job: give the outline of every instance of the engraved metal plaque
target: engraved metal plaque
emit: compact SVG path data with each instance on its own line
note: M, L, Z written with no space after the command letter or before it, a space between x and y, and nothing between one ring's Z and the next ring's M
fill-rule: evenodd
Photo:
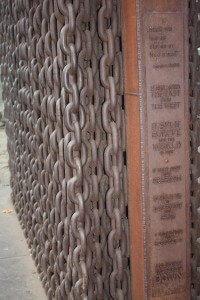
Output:
M187 244L189 237L188 231L189 203L189 180L188 129L189 125L188 118L187 62L186 57L187 53L185 39L187 35L184 11L170 11L152 12L144 9L141 22L141 32L142 40L140 45L141 51L141 85L142 91L141 96L143 148L144 172L144 204L146 263L146 287L148 299L188 299L188 273L188 248Z

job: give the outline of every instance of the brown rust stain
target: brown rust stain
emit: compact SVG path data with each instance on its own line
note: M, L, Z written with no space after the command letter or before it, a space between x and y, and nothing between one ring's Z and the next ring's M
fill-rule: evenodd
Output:
M123 35L125 74L125 90L127 133L127 139L128 143L127 147L128 157L128 167L129 189L129 209L130 231L130 243L131 265L131 280L132 298L134 295L134 299L144 299L144 246L142 204L142 186L141 163L141 154L140 121L139 87L138 59L137 38L137 25L136 4L136 0L125 0L123 3Z

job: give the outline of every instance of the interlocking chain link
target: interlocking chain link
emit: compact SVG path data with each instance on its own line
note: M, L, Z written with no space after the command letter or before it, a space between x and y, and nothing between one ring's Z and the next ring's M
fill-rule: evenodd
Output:
M126 151L123 82L121 0L1 0L0 5L0 26L1 30L0 43L1 75L3 86L3 96L5 104L6 130L8 137L9 164L11 173L12 198L47 295L49 299L121 299L130 299L129 242L126 161Z
M189 20L190 44L190 95L191 131L191 211L192 231L191 235L192 239L192 258L191 262L192 278L192 293L191 297L195 300L200 296L200 284L199 286L200 275L200 213L199 209L200 205L199 199L200 189L200 174L199 170L200 160L200 141L199 137L200 127L200 120L199 122L200 114L199 98L200 96L200 74L199 70L200 60L200 41L199 37L200 23L200 3L197 1L191 1L189 3L189 13L190 11Z

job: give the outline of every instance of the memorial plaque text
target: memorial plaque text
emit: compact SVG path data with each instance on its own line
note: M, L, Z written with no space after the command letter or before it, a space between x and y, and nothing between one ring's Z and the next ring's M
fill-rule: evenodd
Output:
M185 75L184 28L184 14L181 12L145 12L143 16L143 33L144 41L143 56L145 63L143 75L146 83L145 97L146 101L145 120L146 131L144 132L145 138L145 165L149 167L145 172L146 176L145 191L146 198L145 207L146 236L147 258L147 273L148 299L182 299L180 295L184 295L187 283L187 264L186 260L187 254L186 240L187 240L186 204L188 200L188 196L186 187L188 181L186 169L189 166L184 162L188 160L187 143L187 132L185 124L187 113L187 101Z

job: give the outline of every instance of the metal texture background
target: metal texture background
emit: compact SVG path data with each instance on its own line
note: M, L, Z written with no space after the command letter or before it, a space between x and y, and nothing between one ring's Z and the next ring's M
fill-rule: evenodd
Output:
M200 115L200 107L199 103L200 91L200 74L199 70L200 58L200 53L198 49L200 45L200 39L199 35L200 25L200 4L198 1L194 1L190 0L189 3L189 22L190 44L190 111L191 120L190 118L191 140L190 139L191 147L191 217L192 215L191 224L191 244L192 242L191 251L191 260L192 282L191 299L195 300L200 298L200 253L200 209L199 211L200 203L199 199L200 191L200 172L199 168L200 160L200 134L199 136L200 129L200 125L199 121Z
M5 102L6 130L8 137L9 163L11 174L12 198L44 287L49 299L130 299L129 247L126 160L126 142L125 137L123 77L120 0L1 0L0 5L0 44L1 76L3 83L3 97Z
M187 1L177 0L168 1L156 0L149 1L143 0L137 0L138 28L138 48L140 112L142 178L142 188L144 239L144 287L139 284L138 293L145 287L145 291L142 299L168 299L189 299L190 295L190 255L189 250L190 246L189 201L189 116L188 89L188 38L187 31L188 27L187 16ZM176 153L173 151L171 156L166 153L162 154L155 151L154 145L156 145L154 138L156 135L154 129L157 125L166 130L166 124L173 121L180 120L181 127L181 150ZM177 99L181 103L180 110L172 111L166 109L155 112L150 104L160 103L158 100L153 99L151 92L152 85L164 85L176 83L181 85L181 96ZM182 210L176 211L174 220L162 220L154 209L155 201L156 197L165 194L178 192L182 193ZM169 244L170 237L167 242L157 246L158 237L177 228L184 232L181 245L175 241L176 249ZM182 171L183 175L181 177L182 186L174 183L171 184L166 175L169 169L173 170L176 163ZM165 25L173 32L173 39L168 37L162 33L163 43L160 34L151 34L151 43L150 40L150 32L162 32ZM178 56L170 59L166 51L171 44L179 54ZM170 142L170 139L162 139L161 134L159 141ZM172 71L173 66L177 64L179 69ZM180 280L175 280L177 272L180 276ZM164 147L160 144L165 150L169 143L165 143ZM157 50L150 51L150 47ZM176 272L176 265L180 271ZM151 59L151 55L157 59ZM168 174L172 176L171 170ZM180 14L179 17L174 14ZM163 49L161 46L167 46Z

